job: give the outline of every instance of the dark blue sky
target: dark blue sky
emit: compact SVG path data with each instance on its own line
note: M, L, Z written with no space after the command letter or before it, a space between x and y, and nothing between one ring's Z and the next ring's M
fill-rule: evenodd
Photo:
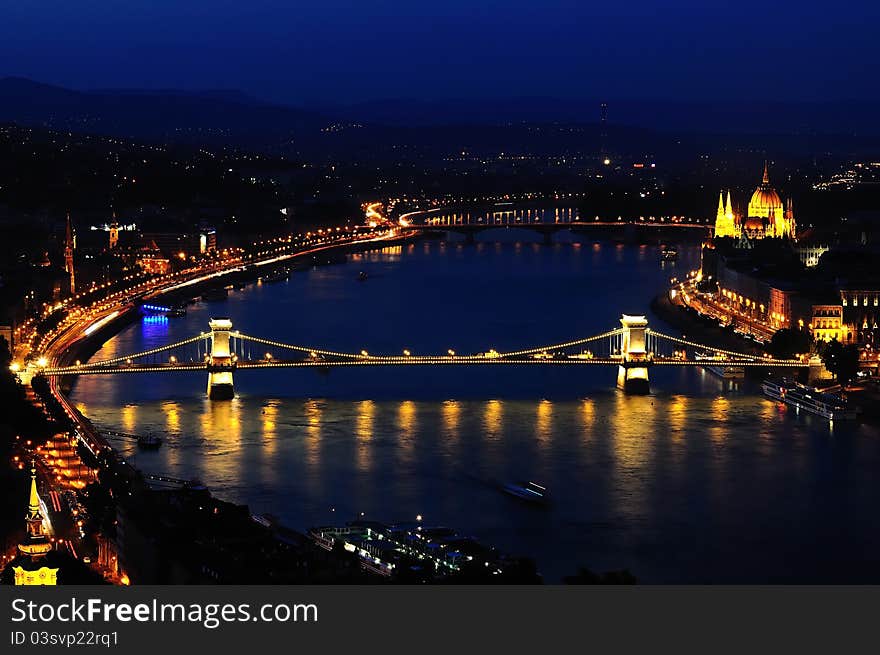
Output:
M880 99L880 87L876 83L876 51L880 9L875 2L741 2L639 0L593 3L585 0L404 2L392 0L298 2L294 0L42 0L38 2L4 2L0 15L0 76L14 75L81 89L115 87L202 89L239 89L262 98L299 104L346 103L374 99L538 96L608 98L675 98L690 101L746 101Z

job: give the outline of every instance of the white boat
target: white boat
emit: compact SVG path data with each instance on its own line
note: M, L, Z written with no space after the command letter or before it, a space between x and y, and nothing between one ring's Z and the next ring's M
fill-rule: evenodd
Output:
M539 504L546 504L549 500L546 488L536 483L528 481L516 482L504 484L501 488L505 493L526 501Z
M765 380L762 386L763 392L769 397L782 402L799 410L802 409L830 420L852 420L856 418L857 414L855 409L848 407L845 399L837 395L823 392L785 378L780 381Z

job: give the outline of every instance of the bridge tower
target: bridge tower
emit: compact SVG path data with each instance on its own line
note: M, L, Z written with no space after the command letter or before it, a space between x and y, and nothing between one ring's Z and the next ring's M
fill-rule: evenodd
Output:
M624 315L620 319L623 328L621 352L621 361L618 372L617 385L627 393L640 394L649 394L649 383L648 368L651 362L649 354L646 349L646 337L648 321L645 316Z
M232 321L227 318L212 318L209 323L211 330L211 352L208 362L208 378L207 393L210 400L227 400L234 398L233 374L235 363L230 350L230 332L232 328Z

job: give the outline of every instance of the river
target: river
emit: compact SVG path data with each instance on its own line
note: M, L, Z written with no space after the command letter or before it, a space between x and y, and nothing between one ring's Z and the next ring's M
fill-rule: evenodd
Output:
M769 402L750 382L733 389L697 367L651 369L652 395L628 397L617 390L612 367L431 368L240 371L235 374L237 397L225 403L205 400L206 374L85 376L73 387L72 400L99 425L131 433L163 432L166 443L156 452L145 452L122 440L117 446L142 470L183 478L198 477L223 499L249 504L255 513L271 513L296 530L363 517L387 522L411 521L420 514L428 525L448 525L512 554L533 557L548 583L586 567L599 571L627 568L643 583L880 582L880 524L874 516L880 500L880 443L876 429L866 425L834 425ZM661 264L657 247L614 244L565 235L549 247L532 233L511 231L499 242L428 241L350 256L348 263L294 273L287 282L253 284L222 301L192 305L185 318L134 323L104 345L93 360L140 351L205 331L210 316L228 316L242 332L275 340L354 352L468 353L543 345L616 328L621 313L649 313L651 299L672 278L699 266L699 247L682 246L679 262ZM532 479L546 485L554 498L549 508L527 506L497 491L498 482Z

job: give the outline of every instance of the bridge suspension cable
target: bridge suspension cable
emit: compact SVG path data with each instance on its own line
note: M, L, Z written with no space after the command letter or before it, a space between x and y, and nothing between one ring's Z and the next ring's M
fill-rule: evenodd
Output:
M238 340L247 340L269 346L308 353L314 353L328 356L355 359L362 359L365 357L361 354L346 353L302 346L293 344L287 344L266 339L251 336L237 332L232 335Z
M657 337L671 341L679 344L727 355L739 358L759 361L763 359L760 355L746 354L697 343L681 338L675 337L651 330L650 333ZM796 361L794 360L778 360L781 361Z
M608 332L585 338L566 342L510 352L499 353L499 357L513 357L534 354L550 350L559 350L577 346L622 334L623 330L621 327Z
M206 340L210 338L210 334L202 333L197 336L182 341L133 354L126 355L98 361L81 364L74 366L61 367L53 370L74 370L88 368L95 368L117 364L124 361L136 359L149 356L191 344L201 340Z
M365 355L361 353L347 353L273 341L239 333L235 333L236 339L248 340L269 346L308 353L314 353L327 356L358 360L378 358L392 360L405 358L399 356ZM507 352L498 352L497 359L530 355L550 350L559 350L577 346L622 334L622 329L618 328L608 332L580 339ZM437 356L415 356L408 359L417 361L421 360L446 359L446 356L439 355ZM459 356L458 359L466 359L473 356Z

